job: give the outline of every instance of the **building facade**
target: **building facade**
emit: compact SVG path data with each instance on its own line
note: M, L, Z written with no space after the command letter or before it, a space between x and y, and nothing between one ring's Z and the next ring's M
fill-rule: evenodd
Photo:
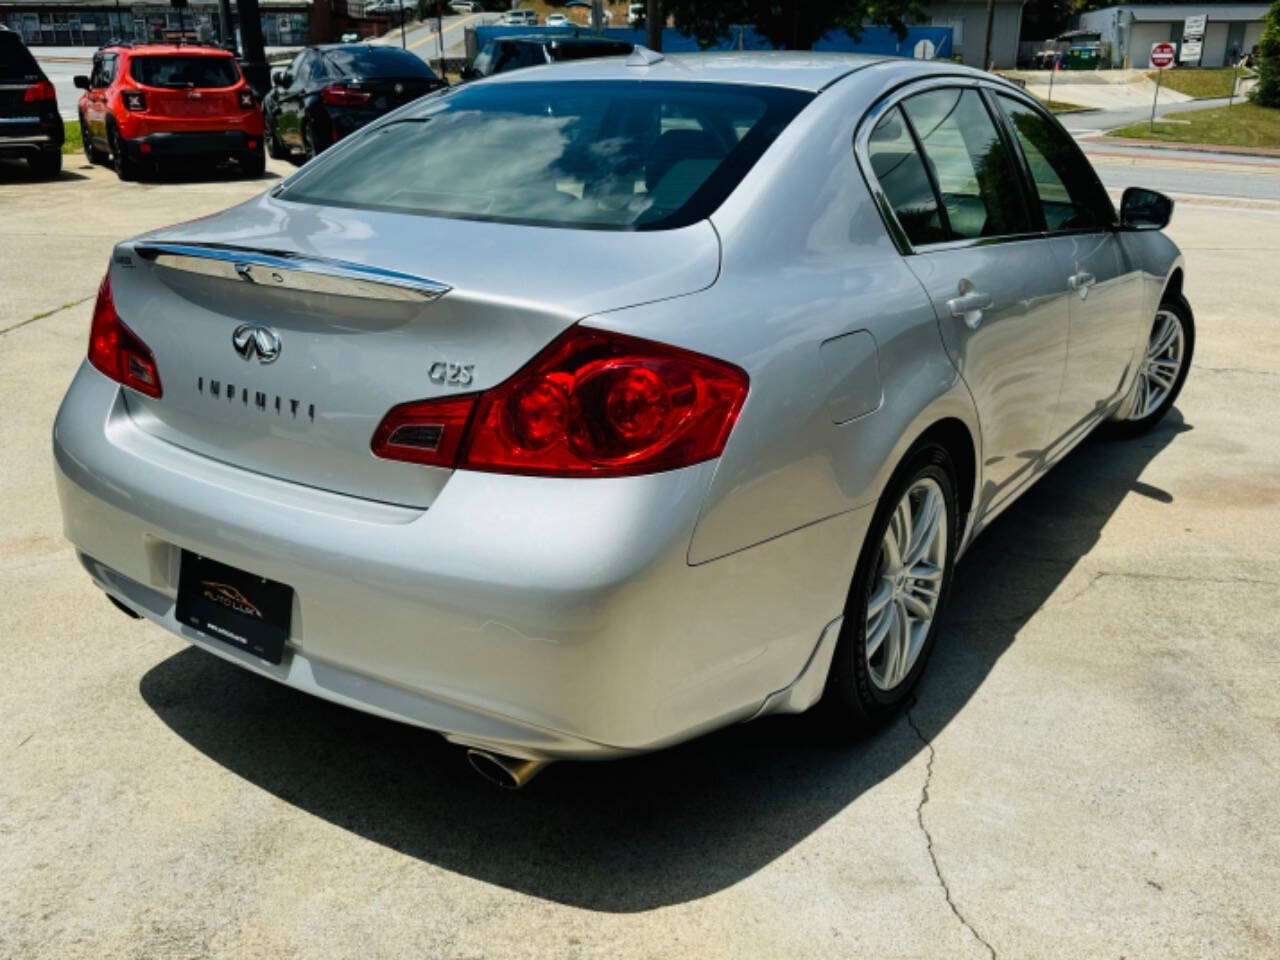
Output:
M995 0L992 27L992 39L989 65L982 62L985 48L987 7L986 1L980 2L954 2L925 4L920 22L935 26L951 27L953 54L966 65L983 69L993 65L998 68L1014 68L1017 64L1024 0Z
M1152 44L1170 41L1177 47L1180 59L1183 28L1187 16L1202 15L1207 16L1200 66L1209 67L1227 66L1257 45L1265 27L1265 18L1269 8L1267 4L1181 4L1121 5L1080 14L1076 19L1080 28L1098 32L1104 43L1110 43L1112 64L1147 69Z

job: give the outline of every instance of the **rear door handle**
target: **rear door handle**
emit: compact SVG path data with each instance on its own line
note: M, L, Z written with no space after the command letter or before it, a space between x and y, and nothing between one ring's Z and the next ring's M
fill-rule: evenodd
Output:
M1092 274L1087 272L1081 271L1068 278L1069 287L1073 290L1079 290L1084 294L1088 288L1096 283L1096 277Z
M973 290L970 284L965 290L966 284L962 280L961 289L965 291L945 303L952 316L963 319L970 328L975 329L981 324L983 310L990 308L994 302L991 294Z

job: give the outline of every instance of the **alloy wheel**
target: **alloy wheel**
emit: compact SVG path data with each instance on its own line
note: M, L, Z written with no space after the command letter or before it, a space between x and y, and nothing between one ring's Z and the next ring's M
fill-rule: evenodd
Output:
M865 654L868 673L873 684L882 691L893 690L909 676L922 650L938 607L947 559L948 516L946 499L937 481L924 476L909 488L890 517L880 549L866 607Z
M1149 416L1163 404L1177 382L1185 357L1185 334L1181 320L1171 311L1162 309L1157 312L1145 355L1135 385L1136 396L1129 416L1129 420L1142 420Z

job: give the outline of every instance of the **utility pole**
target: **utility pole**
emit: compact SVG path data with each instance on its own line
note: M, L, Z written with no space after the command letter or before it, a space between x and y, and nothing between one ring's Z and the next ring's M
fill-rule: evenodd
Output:
M237 50L230 7L230 0L219 0L219 30L223 47L230 50L235 55Z
M982 62L980 65L981 69L985 71L991 69L991 53L993 22L994 18L995 0L987 0L986 26L984 42L984 50Z
M264 96L270 87L270 80L263 41L259 0L238 0L241 36L243 47L244 70L247 79L254 92L260 97Z
M646 23L648 48L655 51L662 51L662 31L665 24L665 19L662 14L662 7L661 0L647 0Z
M402 44L402 49L407 49L406 33L405 28L405 17L404 0L400 0L400 25Z

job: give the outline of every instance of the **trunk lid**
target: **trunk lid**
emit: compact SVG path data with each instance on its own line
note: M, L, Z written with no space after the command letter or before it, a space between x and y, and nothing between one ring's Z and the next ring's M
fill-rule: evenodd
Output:
M221 214L147 235L117 246L111 272L116 310L154 352L164 395L157 401L127 390L127 404L134 422L149 433L192 451L272 477L375 500L427 508L451 471L376 459L369 450L373 432L384 414L397 403L484 390L508 378L557 335L584 316L706 288L719 270L719 239L706 221L682 229L647 233L571 230L427 217L279 201L266 195ZM273 337L279 355L264 363ZM269 338L247 346L262 328Z

